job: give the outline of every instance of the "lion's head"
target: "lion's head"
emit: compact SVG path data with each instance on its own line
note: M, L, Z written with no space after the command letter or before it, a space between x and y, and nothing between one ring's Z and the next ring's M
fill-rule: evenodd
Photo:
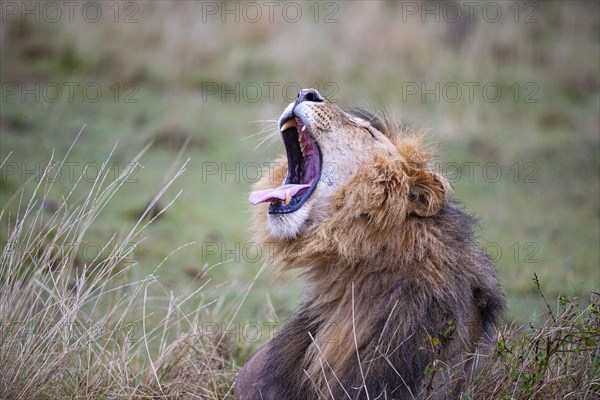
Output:
M288 158L276 162L275 173L258 183L249 198L251 204L269 203L268 209L259 211L268 218L268 228L274 240L294 239L317 228L324 221L342 210L367 217L380 209L387 197L394 196L394 214L388 217L397 220L411 215L430 216L438 211L450 187L446 181L429 167L429 154L421 144L418 135L404 137L398 134L398 129L386 121L362 111L345 111L325 99L314 89L301 90L297 99L286 108L279 120L279 126Z
M288 156L276 161L274 172L264 176L250 196L250 202L256 205L253 225L256 240L269 247L270 260L286 268L303 267L306 285L301 305L281 331L253 357L240 373L236 395L239 399L270 398L322 398L308 393L329 393L332 398L362 398L367 389L375 397L420 398L438 387L445 393L444 374L436 384L427 377L426 366L434 361L468 371L472 366L469 356L490 333L504 306L504 299L488 257L476 246L472 231L473 219L462 211L458 203L450 199L450 184L433 167L430 153L419 132L412 132L362 111L345 111L327 101L315 89L302 90L296 101L288 106L278 122ZM439 342L432 352L423 351L433 337ZM455 392L461 380L455 380L448 390Z

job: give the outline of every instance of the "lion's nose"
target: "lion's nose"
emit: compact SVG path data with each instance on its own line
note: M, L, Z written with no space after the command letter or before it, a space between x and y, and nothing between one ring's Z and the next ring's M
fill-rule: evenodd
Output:
M304 101L319 102L323 102L325 101L323 97L321 96L317 90L311 88L309 89L304 89L299 92L298 97L296 104L298 104Z

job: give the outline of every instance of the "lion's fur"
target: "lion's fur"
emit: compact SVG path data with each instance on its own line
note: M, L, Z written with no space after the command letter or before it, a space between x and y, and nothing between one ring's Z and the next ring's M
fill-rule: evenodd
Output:
M256 239L269 248L270 260L286 269L302 267L306 286L301 304L281 330L240 372L236 396L240 399L270 399L365 398L396 399L455 396L472 363L470 355L476 352L501 314L504 307L504 299L492 265L485 254L477 248L472 231L474 220L453 200L449 183L432 168L432 154L424 142L424 132L408 132L387 119L354 110L351 115L358 116L384 135L396 152L374 151L371 155L367 148L355 148L370 161L359 164L353 171L349 180L341 185L332 196L318 201L327 202L326 207L314 207L306 226L295 238L282 240L273 235L267 222L267 205L256 206L252 222ZM254 189L274 188L282 182L287 172L285 157L276 162L275 172L258 183ZM433 360L441 360L435 365L458 366L458 378L444 373L430 374ZM341 110L329 103L322 103L331 118L344 118ZM345 124L338 125L330 134L344 136Z

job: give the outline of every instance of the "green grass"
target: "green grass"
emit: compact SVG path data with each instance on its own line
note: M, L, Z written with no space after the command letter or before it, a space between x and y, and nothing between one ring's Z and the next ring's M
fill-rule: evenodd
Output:
M314 23L307 7L302 21L293 25L278 17L274 23L262 19L256 23L221 23L218 16L203 23L200 3L186 2L175 5L139 2L138 23L115 23L109 18L92 25L77 17L77 23L22 22L18 17L3 22L0 70L3 84L97 83L103 90L100 100L92 103L77 90L72 102L65 94L56 102L6 94L4 85L0 114L0 160L7 159L0 175L1 244L4 251L22 199L29 199L52 153L57 161L67 153L79 131L86 126L66 161L73 167L63 167L61 177L48 187L46 210L39 218L48 219L67 192L75 188L69 203L72 208L89 197L93 179L77 180L87 165L90 179L113 150L108 178L115 178L147 144L152 143L133 172L85 234L87 254L79 247L72 259L79 265L92 264L90 254L113 237L124 238L153 198L188 157L187 168L158 203L164 208L181 191L175 202L143 232L143 241L135 244L132 264L127 269L127 281L143 281L152 273L155 284L148 284L148 308L163 312L171 294L180 300L194 293L193 301L182 303L181 315L192 315L203 301L211 323L225 321L240 306L232 322L283 321L298 302L302 283L293 273L274 280L274 271L262 271L244 298L261 265L241 250L251 244L247 198L253 178L249 165L262 165L284 150L278 141L259 145L289 100L280 91L285 84L314 85L342 105L384 108L392 115L431 129L430 140L438 145L442 172L449 172L457 196L480 220L479 239L494 258L508 298L509 318L520 325L539 319L546 307L530 277L537 273L548 298L567 296L587 304L591 291L600 289L600 225L599 80L598 3L588 1L564 8L560 2L536 3L536 23L514 23L509 3L502 4L505 19L489 24L478 15L476 24L463 25L415 18L403 22L400 8L392 3L340 3L336 24ZM464 82L497 83L504 93L499 102L486 101L478 90L473 100L447 101L440 92L440 102L403 92L412 82L434 88L437 81L442 85L455 82L464 89ZM259 101L207 93L206 89L215 84L233 88L254 82L265 89ZM241 364L259 343L237 343L232 351L233 364ZM503 174L496 182L485 178L484 165L499 166ZM277 82L272 100L267 96L265 82ZM452 165L462 166L461 178L452 175ZM473 163L473 180L468 174L467 163ZM515 83L519 84L520 96L514 101ZM120 99L113 97L118 83ZM537 92L524 89L529 82ZM538 102L523 102L527 95ZM220 176L224 168L235 172ZM161 318L149 317L157 325Z

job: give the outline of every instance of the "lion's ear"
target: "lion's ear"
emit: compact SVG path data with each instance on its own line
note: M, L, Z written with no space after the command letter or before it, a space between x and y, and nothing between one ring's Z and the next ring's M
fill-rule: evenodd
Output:
M448 181L442 176L434 172L425 170L417 170L412 172L411 176L408 197L409 204L408 208L411 213L423 217L428 217L437 214L441 208L446 198L450 193L451 187Z

